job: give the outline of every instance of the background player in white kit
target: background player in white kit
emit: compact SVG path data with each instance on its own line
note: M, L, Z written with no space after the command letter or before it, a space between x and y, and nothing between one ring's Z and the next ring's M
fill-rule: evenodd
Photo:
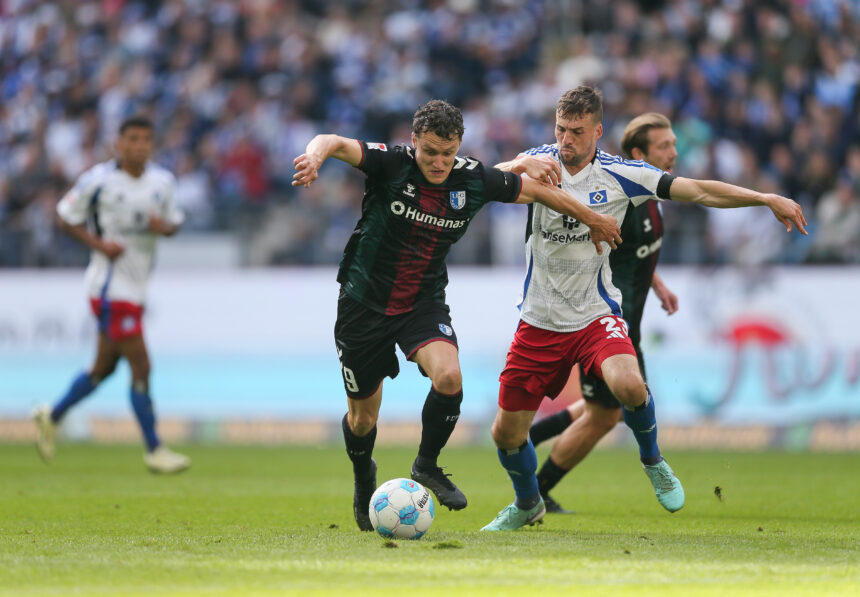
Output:
M683 507L685 496L680 482L659 452L654 401L645 383L620 309L621 293L614 287L608 262L610 250L599 254L593 250L587 225L538 205L531 214L531 234L527 242L528 264L520 321L500 379L499 406L492 430L500 461L514 484L516 500L481 530L491 531L512 530L540 520L546 512L536 477L537 459L528 431L543 396L556 396L568 379L572 366L578 362L583 372L601 378L623 406L624 419L639 444L640 458L661 505L672 513ZM677 178L641 161L626 161L596 148L596 142L602 135L602 97L597 89L581 86L565 93L558 101L555 128L556 143L526 152L556 157L561 163L561 180L552 162L509 162L497 166L561 185L563 189L597 212L614 216L619 224L630 202L636 205L653 198L681 200L720 208L767 205L790 232L792 224L805 234L805 221L799 204L774 194L764 194L720 182Z
M115 147L117 158L97 165L81 175L74 186L59 202L57 208L61 227L80 242L91 248L91 258L85 277L93 313L98 321L99 333L95 361L90 369L79 374L53 408L41 405L33 414L38 427L37 449L46 462L53 460L55 427L70 408L87 396L106 378L113 373L120 358L125 358L129 364L132 376L130 395L132 407L141 429L146 447L144 462L151 471L162 473L180 472L190 466L190 459L169 449L160 442L155 429L155 416L149 393L150 362L142 333L142 314L158 236L172 236L183 222L183 215L174 204L175 178L169 171L148 161L154 146L154 125L145 117L131 117L121 124Z

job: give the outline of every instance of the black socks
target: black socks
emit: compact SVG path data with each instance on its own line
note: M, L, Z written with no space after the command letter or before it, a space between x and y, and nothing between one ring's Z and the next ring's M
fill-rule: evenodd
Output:
M348 455L353 464L354 475L356 479L363 479L369 476L371 472L371 459L377 432L376 426L366 435L361 437L354 435L348 424L348 414L345 414L342 422L343 434L345 439L346 449Z
M552 461L551 456L547 458L537 475L540 494L545 495L558 484L559 481L567 474L568 470L563 469L558 466Z
M571 424L572 420L569 411L565 408L557 413L546 417L531 426L529 433L532 443L536 446L545 441L561 433Z
M422 413L422 433L418 456L415 463L419 470L436 467L437 458L453 432L460 414L460 406L463 396L462 390L456 394L451 396L440 394L432 387L426 398Z

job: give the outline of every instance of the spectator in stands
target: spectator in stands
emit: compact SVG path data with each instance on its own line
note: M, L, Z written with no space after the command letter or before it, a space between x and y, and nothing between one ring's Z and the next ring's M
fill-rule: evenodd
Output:
M0 15L0 177L10 181L28 177L24 156L35 143L51 167L61 165L61 187L107 156L107 146L122 119L139 111L164 124L168 139L158 141L166 154L155 158L175 168L186 158L206 173L211 188L204 198L214 216L197 227L235 226L224 212L279 209L296 196L282 178L296 152L295 141L334 128L358 137L399 142L392 127L414 105L438 96L465 107L466 119L482 125L480 137L470 128L468 152L491 163L518 147L539 144L546 134L540 99L577 84L576 76L606 91L606 148L617 151L621 125L638 112L659 111L675 122L683 170L702 178L717 177L714 148L732 142L741 156L750 149L782 193L796 197L814 213L819 198L836 186L836 174L846 167L848 148L860 130L860 14L842 2L753 3L728 0L673 2L552 3L541 0L484 3L430 0L354 3L355 11L334 0L301 3L164 0L111 2L17 0ZM27 265L34 236L16 223L20 192L11 188L0 230L6 265ZM663 259L707 260L708 250L688 246L701 222L668 214ZM258 258L262 264L288 254L297 263L315 263L325 257L306 234L292 234ZM248 134L247 145L237 148L237 129ZM219 176L219 164L242 176ZM505 235L506 225L488 233ZM487 244L506 246L504 237ZM510 105L523 107L511 115Z

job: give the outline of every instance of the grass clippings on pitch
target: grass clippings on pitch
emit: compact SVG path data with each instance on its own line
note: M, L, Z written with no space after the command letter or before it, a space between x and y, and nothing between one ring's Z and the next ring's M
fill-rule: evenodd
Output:
M145 471L138 448L61 444L55 465L43 466L30 446L0 444L0 595L233 595L336 594L521 595L526 594L641 595L860 595L860 454L738 453L679 453L666 455L686 487L687 506L673 515L660 508L633 451L596 451L552 493L561 504L577 511L575 515L548 515L545 523L510 533L478 533L512 498L511 486L491 447L447 450L441 461L470 499L468 509L456 513L437 506L435 523L423 540L397 540L397 549L386 549L384 538L356 530L351 511L351 468L342 447L284 448L186 447L194 462L191 471L175 477L152 476ZM407 475L415 450L387 448L378 450L379 481Z

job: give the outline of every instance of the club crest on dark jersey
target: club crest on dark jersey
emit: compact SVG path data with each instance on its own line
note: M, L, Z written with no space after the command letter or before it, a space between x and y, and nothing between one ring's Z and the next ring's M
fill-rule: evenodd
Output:
M450 194L450 203L453 208L457 210L461 209L465 206L466 202L466 191L451 191Z

